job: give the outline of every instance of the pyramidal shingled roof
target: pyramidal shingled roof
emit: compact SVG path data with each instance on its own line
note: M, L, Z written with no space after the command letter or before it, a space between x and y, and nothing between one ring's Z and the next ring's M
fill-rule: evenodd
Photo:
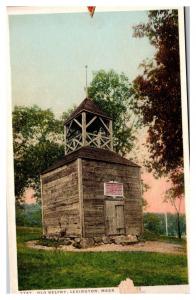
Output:
M66 155L60 160L56 162L51 166L47 169L42 172L41 174L45 174L49 172L65 165L79 158L90 160L100 161L109 163L113 163L123 165L127 165L133 167L139 167L140 169L140 166L128 159L124 158L118 154L113 151L99 148L95 148L87 146L83 147L82 147L77 150L70 153Z
M89 112L95 114L95 115L99 115L108 119L112 119L107 115L106 115L96 103L95 105L95 102L89 98L85 98L82 102L71 114L65 121L66 124L68 122L77 116L83 111Z

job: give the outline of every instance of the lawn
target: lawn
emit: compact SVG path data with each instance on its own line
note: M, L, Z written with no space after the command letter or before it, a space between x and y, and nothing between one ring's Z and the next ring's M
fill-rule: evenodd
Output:
M75 288L79 288L108 287L117 286L120 282L128 277L131 278L136 286L159 285L184 284L188 283L187 274L187 260L185 255L180 255L140 252L98 252L92 253L84 252L80 253L76 252L63 252L58 250L50 251L31 249L27 248L25 244L26 241L38 239L41 234L41 228L28 228L19 227L17 230L18 258L19 290L42 289Z
M186 239L182 238L180 239L176 237L166 236L162 236L151 232L147 230L144 230L143 237L144 240L151 241L156 241L169 243L176 244L183 246L185 249L186 247Z

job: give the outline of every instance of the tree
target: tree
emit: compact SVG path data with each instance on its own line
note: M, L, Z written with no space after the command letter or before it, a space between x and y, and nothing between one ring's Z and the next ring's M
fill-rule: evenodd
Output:
M178 234L178 230L176 224L176 215L174 214L168 214L168 231L170 236L179 236ZM182 234L186 235L186 218L184 214L180 214L180 218L179 218L181 234L182 236Z
M63 134L63 121L55 119L54 114L49 109L43 110L37 106L30 107L16 106L13 112L13 132L14 156L15 191L16 199L20 201L26 188L32 187L35 191L35 195L38 199L40 195L40 173L50 166L55 161L64 155Z
M145 230L161 235L165 235L166 233L165 218L165 214L157 213L144 213L144 226ZM176 215L171 213L169 213L167 214L168 226L168 235L171 236L178 236L178 231L176 225ZM180 222L181 234L185 234L186 236L186 228L185 215L181 213L179 221Z
M146 213L144 216L144 228L150 231L151 232L158 234L160 234L161 230L161 224L160 219L158 215L154 213Z
M151 157L147 163L148 170L153 172L156 176L167 175L173 180L172 173L180 170L183 175L183 156L182 133L181 100L180 75L179 41L178 28L178 14L177 10L160 10L156 11L150 11L148 15L148 20L147 24L140 24L134 27L134 37L148 37L149 41L156 48L156 53L152 61L145 61L142 65L143 73L134 80L132 87L132 92L134 96L134 111L138 114L143 125L148 127L148 131L147 146Z
M172 184L171 188L168 189L165 194L165 202L169 202L175 209L176 213L176 224L177 228L178 238L181 238L182 233L180 221L181 205L183 199L184 189L184 178L183 174L181 170L175 170L175 172L172 172L171 176L172 178Z
M17 205L16 208L16 224L19 226L39 227L41 227L42 223L42 218L41 207L38 203L34 204L28 204L22 203L24 204Z
M138 124L134 115L129 108L131 103L131 99L130 86L128 78L123 74L118 74L112 70L108 71L101 70L94 73L93 79L88 89L88 94L90 98L102 108L105 113L113 119L113 137L114 147L117 152L124 156L126 154L132 149L134 145L134 141L136 137L136 132Z

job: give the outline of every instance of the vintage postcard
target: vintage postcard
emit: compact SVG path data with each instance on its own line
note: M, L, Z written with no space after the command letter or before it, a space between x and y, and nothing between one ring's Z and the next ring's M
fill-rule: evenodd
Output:
M141 9L90 6L86 7L8 7L9 44L11 77L12 119L9 159L10 184L8 194L10 284L12 293L184 293L189 293L187 242L189 236L187 229L188 135L184 17L184 8Z

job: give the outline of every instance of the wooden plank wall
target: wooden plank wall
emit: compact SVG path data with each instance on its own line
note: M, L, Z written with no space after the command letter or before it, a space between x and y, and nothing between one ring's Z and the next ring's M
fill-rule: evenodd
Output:
M124 209L125 213L126 234L134 234L132 235L140 234L142 230L142 208L141 191L140 172L140 168L111 163L91 161L83 159L82 162L83 186L84 223L84 231L85 237L101 236L106 234L105 221L105 200L113 199L114 198L104 196L104 182L115 181L123 183L124 189L124 201L125 205ZM116 200L120 199L118 196Z
M68 236L80 236L81 232L80 219L79 198L78 183L78 170L77 161L71 163L41 176L42 184L42 194L43 216L43 222L44 234L49 235L62 233L60 234Z

